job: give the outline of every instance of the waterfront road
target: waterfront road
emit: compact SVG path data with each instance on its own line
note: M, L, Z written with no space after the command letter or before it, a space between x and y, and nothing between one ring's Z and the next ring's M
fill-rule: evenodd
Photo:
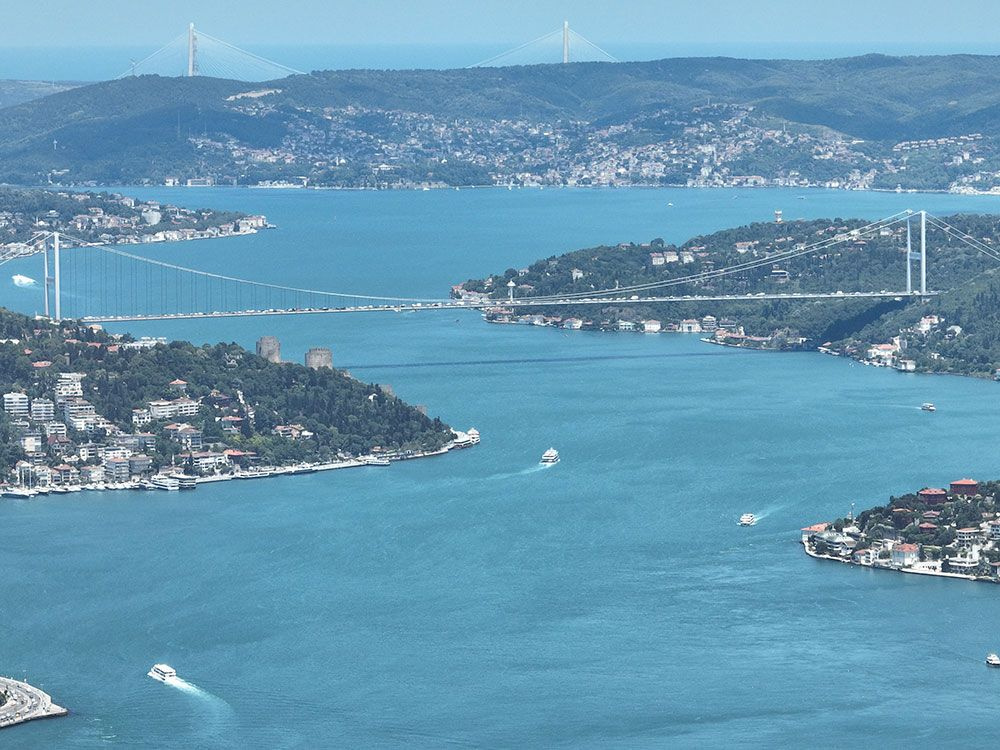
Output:
M0 700L6 699L0 707L0 728L6 727L35 719L63 716L68 714L68 710L53 703L50 696L45 692L26 683L0 676Z

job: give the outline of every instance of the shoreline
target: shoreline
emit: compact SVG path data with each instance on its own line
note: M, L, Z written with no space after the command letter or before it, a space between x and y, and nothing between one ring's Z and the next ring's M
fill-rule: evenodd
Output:
M69 710L54 703L49 695L44 691L25 682L5 677L0 677L0 691L7 693L8 697L5 703L0 706L0 729L17 725L34 720L62 717L69 714Z
M881 570L898 573L965 580L973 582L992 583L997 585L1000 581L984 577L955 573L948 573L940 571L906 568L878 565L865 565L846 558L828 555L821 555L812 550L806 542L800 542L806 554L813 559L830 561L871 570Z
M380 456L368 455L340 461L324 462L303 462L286 466L264 466L253 470L203 476L196 476L194 482L196 486L236 480L256 480L287 476L296 476L334 470L369 466L378 467L389 466L394 463L444 455L450 452L471 447L477 443L459 445L457 439L436 450L426 450L409 453L384 454ZM75 485L70 486L56 485L66 490L55 494L72 494L77 492L158 491L175 491L143 485L143 480L133 480L128 482L108 483L100 483L96 485ZM32 495L21 497L0 497L0 500L35 500L44 495L52 494L48 487L44 493L36 491ZM14 487L7 487L0 490L17 489ZM177 476L176 472L168 476Z

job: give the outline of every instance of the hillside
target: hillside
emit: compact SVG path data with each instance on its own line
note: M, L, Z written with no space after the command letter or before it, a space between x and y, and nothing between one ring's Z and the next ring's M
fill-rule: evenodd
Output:
M210 78L128 78L81 87L0 109L0 181L135 182L195 177L243 183L308 178L313 184L395 186L426 184L741 184L740 180L859 187L992 187L1000 164L995 140L1000 134L1000 58L987 56L894 57L874 56L820 61L685 58L616 64L594 63L452 70L361 70L316 72L256 85ZM944 138L940 143L911 143Z
M75 83L61 82L31 81L15 80L0 80L0 108L19 104L70 89L79 85Z
M364 454L374 450L392 451L437 450L454 437L446 425L371 384L365 384L340 371L288 363L275 364L232 343L196 346L186 342L140 342L67 320L57 324L38 321L0 308L0 394L22 394L23 405L17 409L17 395L4 399L4 411L0 411L0 469L3 473L27 453L36 453L39 464L89 462L108 447L143 443L155 466L167 465L187 452L237 450L274 465ZM72 459L87 444L90 451ZM29 399L36 411L27 412Z
M943 293L926 300L852 298L851 291L905 290L905 225L899 224L864 235L858 233L867 223L861 220L825 219L782 223L759 223L700 236L674 247L657 238L648 243L589 248L540 260L527 267L464 282L460 293L489 296L498 303L487 319L500 323L539 323L610 330L643 330L645 321L653 321L654 330L687 330L707 333L728 345L775 349L825 348L879 364L924 371L993 376L1000 366L1000 263L932 228L928 235L928 265L933 288ZM753 263L757 266L732 275L637 292L637 302L506 310L502 307L512 280L516 297L577 294L585 296L595 291L667 282L700 273ZM724 302L645 303L641 298L659 293L682 296L843 291L843 299L816 301L775 300ZM1000 245L1000 217L963 215L946 219L951 225L993 247ZM816 242L832 243L822 252L784 258L778 256ZM838 236L846 241L832 245Z

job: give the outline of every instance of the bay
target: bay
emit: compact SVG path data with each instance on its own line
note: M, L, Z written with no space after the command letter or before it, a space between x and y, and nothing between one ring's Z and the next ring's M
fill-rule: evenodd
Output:
M420 312L129 324L134 334L239 342L251 348L259 335L278 335L286 358L298 361L309 346L331 346L336 364L367 380L383 383L458 428L478 427L484 442L474 449L436 459L299 477L201 487L196 493L86 493L26 502L0 501L0 602L6 625L0 647L2 671L40 684L74 715L3 732L17 747L671 747L811 745L817 742L951 746L996 743L997 676L981 660L999 645L1000 594L996 587L852 568L808 559L798 543L799 527L886 501L888 496L966 476L996 478L1000 407L995 382L890 373L819 355L717 350L687 335L606 334L486 325L474 314ZM997 210L997 198L809 191L563 190L397 192L146 189L129 191L163 200L265 213L279 228L250 237L149 248L148 253L184 265L280 283L377 294L444 296L452 283L587 245L662 237L669 241L774 215L878 218L908 207L939 213ZM156 661L171 663L192 687L174 690L144 676ZM3 305L36 310L38 292L3 281ZM551 444L563 455L557 467L538 469L538 457ZM39 276L31 260L7 265L9 272ZM744 511L762 517L756 528L735 525ZM938 404L934 415L918 410L924 400Z

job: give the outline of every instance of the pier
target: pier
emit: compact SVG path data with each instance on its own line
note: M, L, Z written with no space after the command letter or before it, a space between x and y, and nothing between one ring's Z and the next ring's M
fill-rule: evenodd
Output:
M0 729L36 719L51 718L68 715L68 710L52 702L51 698L47 693L24 682L8 678L0 677L0 698L3 702L0 706Z

